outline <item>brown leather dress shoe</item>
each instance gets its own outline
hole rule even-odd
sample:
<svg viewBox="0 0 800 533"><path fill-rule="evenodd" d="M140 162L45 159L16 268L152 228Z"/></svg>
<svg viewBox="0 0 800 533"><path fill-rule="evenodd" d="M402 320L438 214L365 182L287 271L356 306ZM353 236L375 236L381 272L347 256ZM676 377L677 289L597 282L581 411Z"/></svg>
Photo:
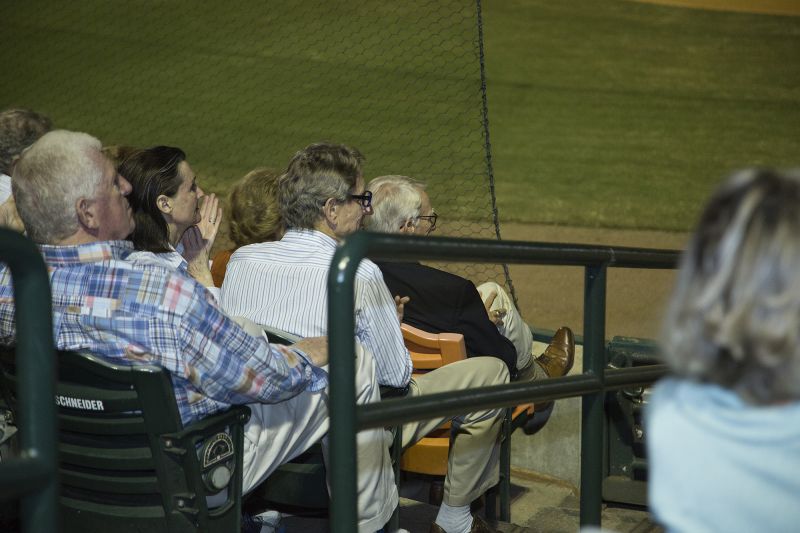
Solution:
<svg viewBox="0 0 800 533"><path fill-rule="evenodd" d="M489 526L484 520L477 515L473 514L473 520L471 528L469 533L495 533L496 531ZM430 533L446 533L446 531L440 526L433 521L429 530Z"/></svg>
<svg viewBox="0 0 800 533"><path fill-rule="evenodd" d="M570 328L566 327L562 327L556 331L544 353L535 360L550 378L563 376L567 374L574 364L575 348L574 335Z"/></svg>

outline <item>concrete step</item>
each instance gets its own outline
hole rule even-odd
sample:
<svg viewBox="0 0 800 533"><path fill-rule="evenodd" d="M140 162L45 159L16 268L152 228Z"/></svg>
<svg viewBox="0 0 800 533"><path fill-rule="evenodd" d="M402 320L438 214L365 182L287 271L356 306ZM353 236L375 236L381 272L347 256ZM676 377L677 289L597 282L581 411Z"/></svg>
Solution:
<svg viewBox="0 0 800 533"><path fill-rule="evenodd" d="M577 489L567 482L523 469L513 468L512 473L511 496L511 518L513 523L498 523L492 524L500 533L574 533L579 531L579 499ZM438 512L438 507L421 501L427 499L429 484L423 479L404 480L401 492L400 526L411 533L427 533ZM646 509L617 506L604 506L601 518L604 532L631 533L662 533L663 529L652 522ZM287 533L298 532L328 532L327 520L292 517L284 517L280 525Z"/></svg>

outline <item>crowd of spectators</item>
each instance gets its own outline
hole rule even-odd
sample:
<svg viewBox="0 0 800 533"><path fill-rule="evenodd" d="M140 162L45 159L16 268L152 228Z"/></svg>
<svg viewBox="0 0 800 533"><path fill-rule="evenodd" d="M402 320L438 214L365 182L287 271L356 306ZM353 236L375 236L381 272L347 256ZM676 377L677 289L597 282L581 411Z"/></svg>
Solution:
<svg viewBox="0 0 800 533"><path fill-rule="evenodd" d="M53 298L54 336L59 350L85 350L125 364L154 363L169 370L182 421L187 424L236 404L248 404L253 414L245 427L244 492L252 491L278 467L318 442L327 447L327 335L326 274L338 241L360 229L372 212L372 193L365 189L362 154L354 148L334 143L316 143L299 150L281 173L264 168L254 169L231 188L229 225L235 248L222 252L212 263L209 256L224 214L216 195L205 193L183 150L176 147L104 146L90 134L50 129L50 121L32 111L14 110L3 113L3 127L21 134L3 133L4 178L10 215L3 221L36 241L49 268ZM470 358L415 377L400 328L404 310L415 305L407 296L390 292L377 265L365 260L360 266L356 282L356 382L358 403L380 402L382 385L401 390L410 396L508 383L511 370L499 354L470 352ZM446 421L453 422L451 450L442 503L432 531L490 531L489 526L470 511L470 504L498 482L498 441L503 409L489 409L467 414L404 424L402 445L406 448ZM359 531L379 531L388 521L398 502L385 429L361 431L357 437ZM13 291L8 270L0 269L0 343L14 343L15 330ZM279 328L303 339L289 346L269 344L260 326ZM486 304L483 321L497 332L499 312ZM560 376L569 369L572 355L563 351Z"/></svg>
<svg viewBox="0 0 800 533"><path fill-rule="evenodd" d="M326 449L328 428L327 273L338 242L359 229L402 234L430 235L441 223L422 182L401 175L382 176L365 183L364 157L355 147L320 141L297 151L280 173L265 167L252 170L231 188L226 214L215 194L205 194L183 150L176 147L105 146L88 134L53 129L47 117L17 108L0 114L0 224L23 232L38 245L49 269L53 299L54 337L59 350L86 350L123 364L153 363L168 369L183 423L190 423L236 404L247 404L253 413L245 428L244 493L250 492L280 466L318 442ZM795 426L800 368L798 364L800 184L796 175L754 170L735 176L711 199L685 257L664 332L665 356L676 376L656 386L648 413L652 500L656 517L674 531L753 530L768 522L778 531L795 523L781 519L798 490L791 466L800 457ZM531 332L503 288L494 282L481 284L417 263L363 260L355 281L356 395L359 404L381 401L381 386L400 389L410 396L564 376L574 364L574 338L569 328L561 328L543 354L534 355ZM499 434L504 409L491 409L404 424L402 446L408 447L445 422L452 422L452 440L442 502L431 532L492 531L469 506L498 481ZM385 429L371 429L357 434L359 531L381 531L399 502ZM421 375L412 375L412 363L399 327L403 321L430 332L458 332L465 336L468 358ZM13 288L7 268L0 269L0 343L13 344L15 335ZM235 247L209 258L224 215ZM262 327L278 328L302 339L290 346L269 344ZM692 469L713 469L699 485ZM757 498L737 488L757 484Z"/></svg>

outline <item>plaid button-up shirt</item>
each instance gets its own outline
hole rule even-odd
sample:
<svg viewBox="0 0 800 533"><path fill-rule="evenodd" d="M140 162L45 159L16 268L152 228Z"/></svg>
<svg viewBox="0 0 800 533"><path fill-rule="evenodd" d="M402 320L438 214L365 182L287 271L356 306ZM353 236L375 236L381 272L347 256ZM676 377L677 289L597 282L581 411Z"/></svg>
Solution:
<svg viewBox="0 0 800 533"><path fill-rule="evenodd" d="M184 424L196 420L235 404L258 402L275 403L288 399L305 390L317 391L328 385L325 371L311 365L304 353L287 347L269 344L265 339L251 336L223 313L205 288L183 273L152 265L134 265L124 260L132 250L131 242L111 241L74 246L40 246L50 274L53 308L54 339L58 348L65 350L86 350L116 362L156 364L170 371L179 410ZM13 344L15 335L14 302L9 269L3 265L0 271L0 343ZM290 352L298 355L299 363L292 367L286 360Z"/></svg>

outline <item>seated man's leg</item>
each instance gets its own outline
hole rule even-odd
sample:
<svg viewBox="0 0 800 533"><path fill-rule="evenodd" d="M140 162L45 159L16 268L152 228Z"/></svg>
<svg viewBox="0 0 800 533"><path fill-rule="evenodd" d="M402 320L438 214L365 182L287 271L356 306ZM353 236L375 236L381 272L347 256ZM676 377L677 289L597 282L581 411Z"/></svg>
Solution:
<svg viewBox="0 0 800 533"><path fill-rule="evenodd" d="M357 480L359 528L359 532L373 532L382 528L389 520L398 504L398 495L389 450L392 440L392 433L382 428L359 431L356 443L357 448L358 476ZM381 400L380 391L375 372L375 364L371 352L356 342L356 403L361 404L373 403ZM323 438L323 453L328 464L328 437Z"/></svg>
<svg viewBox="0 0 800 533"><path fill-rule="evenodd" d="M497 295L491 306L491 310L502 309L506 311L503 321L503 325L498 327L499 331L514 344L518 356L516 368L521 369L525 368L530 364L532 356L533 338L530 328L522 318L513 301L502 287L494 282L486 282L476 288L485 302L489 294L494 291Z"/></svg>
<svg viewBox="0 0 800 533"><path fill-rule="evenodd" d="M409 446L446 421L452 419L456 428L454 441L450 452L443 501L452 506L468 505L479 496L498 482L499 433L501 428L504 409L490 409L453 417L441 417L430 420L408 423L403 426L403 448ZM491 357L476 357L450 364L413 379L409 394L414 396L508 383L509 377L507 367L501 360Z"/></svg>
<svg viewBox="0 0 800 533"><path fill-rule="evenodd" d="M318 441L322 441L324 454L327 462L328 389L315 393L305 392L287 401L276 404L251 404L252 416L245 429L243 491L247 493L268 477L279 465L289 461ZM384 428L359 432L357 438L358 476L357 481L358 499L359 531L377 531L389 520L398 500L388 448L390 438ZM380 401L380 391L375 377L374 364L371 354L357 345L356 372L356 401L360 404Z"/></svg>

